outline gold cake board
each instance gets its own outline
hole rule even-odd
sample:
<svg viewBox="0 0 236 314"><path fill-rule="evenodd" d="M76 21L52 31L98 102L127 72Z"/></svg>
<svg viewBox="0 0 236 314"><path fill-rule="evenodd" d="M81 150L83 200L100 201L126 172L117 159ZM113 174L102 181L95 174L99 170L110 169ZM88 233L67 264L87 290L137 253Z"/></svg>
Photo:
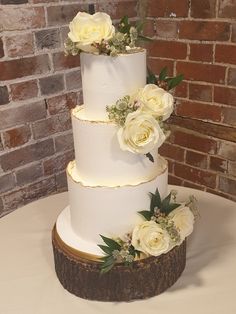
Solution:
<svg viewBox="0 0 236 314"><path fill-rule="evenodd" d="M117 264L108 272L102 275L100 273L100 263L97 256L85 253L72 248L63 242L58 234L55 225L52 232L52 241L56 274L63 287L71 293L77 296L85 299L101 301L129 301L137 299L143 299L158 295L173 285L181 275L185 267L186 259L186 240L179 246L177 246L167 253L157 257L150 257L138 260L133 262L132 267L126 266L123 264Z"/></svg>

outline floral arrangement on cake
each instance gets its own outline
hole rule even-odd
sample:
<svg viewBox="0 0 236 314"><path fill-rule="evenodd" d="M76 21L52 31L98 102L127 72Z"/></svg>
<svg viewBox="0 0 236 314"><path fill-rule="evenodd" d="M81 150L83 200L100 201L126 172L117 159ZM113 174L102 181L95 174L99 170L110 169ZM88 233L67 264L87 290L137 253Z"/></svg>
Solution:
<svg viewBox="0 0 236 314"><path fill-rule="evenodd" d="M70 31L68 34L68 39L65 44L65 53L73 56L77 55L81 52L85 52L115 56L121 53L128 53L133 52L137 49L136 45L138 40L150 40L150 39L142 35L143 23L139 22L134 25L130 24L127 16L122 18L116 29L109 15L102 12L98 12L92 15L85 12L79 12L70 23L69 26Z"/></svg>
<svg viewBox="0 0 236 314"><path fill-rule="evenodd" d="M102 235L100 236L106 245L98 245L104 253L104 257L101 258L101 273L107 273L116 263L123 263L128 266L132 266L133 262L138 259L153 256L157 257L168 252L176 246L180 245L192 232L195 219L197 215L196 200L194 196L190 196L188 202L184 203L176 203L176 191L171 191L167 197L162 200L161 199L158 188L155 193L150 193L150 209L138 212L142 217L143 221L134 227L132 231L126 234L122 237L118 237L114 239L108 238Z"/></svg>

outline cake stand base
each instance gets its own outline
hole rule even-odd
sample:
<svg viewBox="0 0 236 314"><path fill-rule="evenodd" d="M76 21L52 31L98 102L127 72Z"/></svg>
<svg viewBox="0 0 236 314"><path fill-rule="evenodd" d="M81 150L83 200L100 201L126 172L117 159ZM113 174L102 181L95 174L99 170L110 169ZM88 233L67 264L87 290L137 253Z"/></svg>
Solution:
<svg viewBox="0 0 236 314"><path fill-rule="evenodd" d="M186 240L179 246L177 246L167 253L157 257L151 257L133 262L133 267L129 267L122 264L115 265L113 269L102 275L100 273L100 261L89 260L82 258L76 252L76 250L68 250L68 246L62 242L54 226L52 234L52 241L54 254L55 268L57 276L63 287L71 293L77 296L85 299L103 301L129 301L137 299L143 299L158 295L174 284L180 276L185 267L186 259Z"/></svg>

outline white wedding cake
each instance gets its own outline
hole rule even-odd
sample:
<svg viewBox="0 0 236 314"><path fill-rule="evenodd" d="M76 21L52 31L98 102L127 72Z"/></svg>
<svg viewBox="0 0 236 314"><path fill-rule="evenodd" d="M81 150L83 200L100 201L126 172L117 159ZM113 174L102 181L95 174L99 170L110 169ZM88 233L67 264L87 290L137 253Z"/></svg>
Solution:
<svg viewBox="0 0 236 314"><path fill-rule="evenodd" d="M101 241L100 234L112 237L124 234L128 231L133 229L139 219L137 211L148 208L150 203L149 192L158 189L163 198L167 193L167 163L165 159L159 156L157 148L152 151L154 162L150 161L146 156L121 150L117 137L117 125L108 120L106 106L115 102L126 95L130 95L146 85L146 50L140 51L128 54L122 54L115 57L85 53L81 53L81 69L84 104L72 110L72 123L75 151L75 160L69 163L67 169L69 197L70 205L60 214L56 225L58 234L65 243L79 251L102 256L102 252L98 245Z"/></svg>
<svg viewBox="0 0 236 314"><path fill-rule="evenodd" d="M92 15L79 12L70 24L70 30L65 48L67 53L75 56L80 54L83 98L84 103L76 106L71 113L75 153L75 159L69 163L67 170L69 205L60 213L53 231L52 238L56 273L63 286L72 293L82 298L107 301L126 301L145 298L161 293L173 284L180 276L185 266L186 250L186 238L193 230L194 216L192 212L193 198L186 203L176 203L176 192L167 193L168 166L166 160L158 154L158 149L163 143L168 135L165 123L174 109L174 99L169 91L182 81L184 76L168 77L165 67L157 78L150 70L146 71L146 50L136 46L137 39L145 39L141 34L141 24L133 26L125 16L120 22L116 31L108 14L98 12Z"/></svg>

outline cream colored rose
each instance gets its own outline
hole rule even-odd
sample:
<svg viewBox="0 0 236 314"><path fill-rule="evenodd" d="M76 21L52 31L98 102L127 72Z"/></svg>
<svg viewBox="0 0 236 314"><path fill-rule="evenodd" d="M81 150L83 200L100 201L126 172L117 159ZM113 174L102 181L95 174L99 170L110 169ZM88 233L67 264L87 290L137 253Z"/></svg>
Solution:
<svg viewBox="0 0 236 314"><path fill-rule="evenodd" d="M160 225L153 221L145 221L134 228L132 235L132 244L136 250L138 250L146 254L152 255L153 256L157 256L162 254L168 252L171 247L170 244L171 244L171 240L169 235L167 231L161 228Z"/></svg>
<svg viewBox="0 0 236 314"><path fill-rule="evenodd" d="M173 210L168 216L174 223L174 224L177 228L180 234L181 241L182 241L188 236L192 233L193 229L194 221L194 216L192 212L189 208L189 207L183 205Z"/></svg>
<svg viewBox="0 0 236 314"><path fill-rule="evenodd" d="M72 42L77 43L78 48L85 52L96 52L97 49L90 44L97 43L101 43L102 40L108 40L114 36L115 30L109 15L105 14L107 13L98 12L92 15L84 12L79 12L72 21L69 26L70 31L68 35Z"/></svg>
<svg viewBox="0 0 236 314"><path fill-rule="evenodd" d="M152 151L156 147L160 147L163 143L165 139L165 136L157 121L149 114L143 113L139 110L135 111L135 112L128 114L125 123L123 127L119 129L117 134L119 143L122 150L140 154L146 154Z"/></svg>
<svg viewBox="0 0 236 314"><path fill-rule="evenodd" d="M173 112L173 108L174 100L172 95L161 88L154 84L147 84L144 88L140 89L138 96L138 100L143 104L143 111L149 113L155 117L160 117L164 120L168 119L172 112Z"/></svg>

